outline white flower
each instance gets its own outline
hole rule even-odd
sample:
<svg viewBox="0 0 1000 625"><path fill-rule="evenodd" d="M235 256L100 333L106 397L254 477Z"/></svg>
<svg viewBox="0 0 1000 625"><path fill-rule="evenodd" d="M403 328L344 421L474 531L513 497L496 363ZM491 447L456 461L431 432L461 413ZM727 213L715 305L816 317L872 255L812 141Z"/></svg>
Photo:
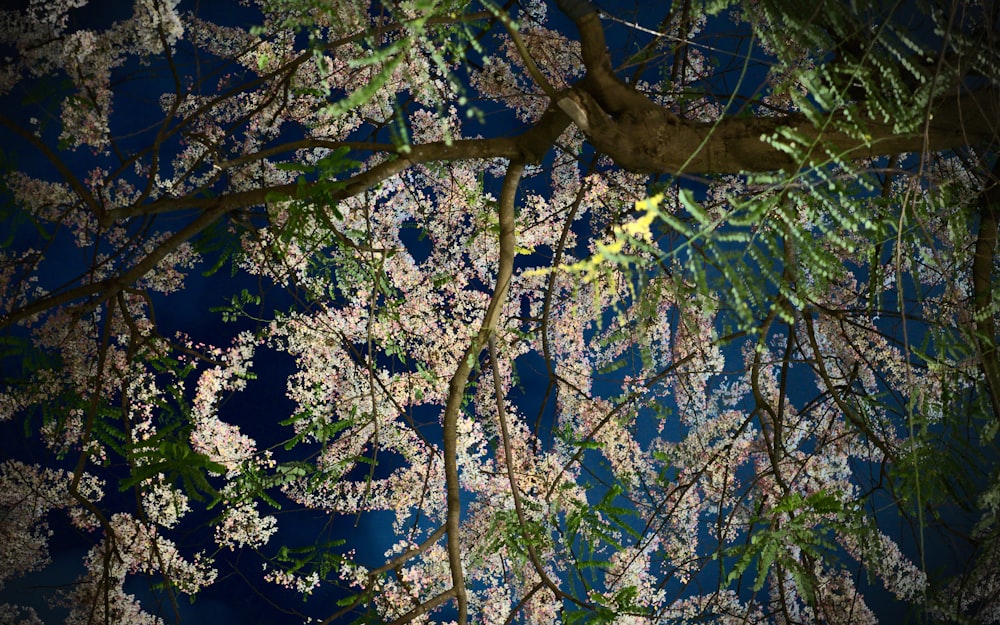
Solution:
<svg viewBox="0 0 1000 625"><path fill-rule="evenodd" d="M150 521L166 528L170 528L176 525L180 518L190 510L187 496L181 491L163 483L158 483L144 492L142 498L145 511Z"/></svg>
<svg viewBox="0 0 1000 625"><path fill-rule="evenodd" d="M263 546L277 530L276 518L270 515L262 517L256 508L256 502L244 504L226 511L220 524L216 526L215 537L216 543L222 547L227 547L232 550L243 546L258 547Z"/></svg>

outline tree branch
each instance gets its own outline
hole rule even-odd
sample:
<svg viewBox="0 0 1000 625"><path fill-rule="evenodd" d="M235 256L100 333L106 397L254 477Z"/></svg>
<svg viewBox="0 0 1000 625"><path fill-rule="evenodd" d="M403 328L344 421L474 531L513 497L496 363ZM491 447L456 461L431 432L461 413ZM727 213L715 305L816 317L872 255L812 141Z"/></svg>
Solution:
<svg viewBox="0 0 1000 625"><path fill-rule="evenodd" d="M832 160L825 150L832 150L839 158L860 159L911 152L937 151L992 141L998 134L1000 111L1000 91L988 89L943 99L937 103L926 132L898 133L890 123L870 119L862 123L868 138L860 138L842 131L817 129L805 116L797 114L766 118L724 118L716 122L696 122L678 119L672 112L662 108L625 109L614 116L601 106L596 95L579 86L566 96L571 102L560 101L559 105L581 129L595 148L611 157L617 165L634 172L679 174L736 173L750 171L796 170L811 163L798 160L761 139L776 136L780 129L787 129L801 140L808 156L814 154L817 165Z"/></svg>
<svg viewBox="0 0 1000 625"><path fill-rule="evenodd" d="M994 309L992 271L996 252L998 229L997 217L1000 212L1000 160L998 160L987 181L987 185L980 198L979 223L971 272L973 293L973 314L975 322L975 341L981 368L984 374L995 419L1000 420L1000 361L997 349L997 334Z"/></svg>
<svg viewBox="0 0 1000 625"><path fill-rule="evenodd" d="M461 502L457 463L457 423L467 381L473 365L489 339L497 327L501 310L507 296L512 276L515 251L515 220L514 201L525 164L520 161L510 161L504 180L499 201L499 236L500 246L497 276L492 297L478 333L465 352L449 383L449 390L443 420L443 440L446 483L447 507L446 526L448 535L447 546L450 568L458 606L458 625L466 625L468 616L460 537Z"/></svg>
<svg viewBox="0 0 1000 625"><path fill-rule="evenodd" d="M331 200L341 200L360 194L381 182L417 164L423 163L501 158L532 163L540 162L549 148L569 123L569 118L552 108L533 127L516 137L459 140L450 142L443 141L411 146L408 152L374 166L345 180L343 188L331 195ZM300 185L296 182L235 192L220 197L180 198L166 197L147 204L129 206L109 211L109 218L116 219L194 209L204 209L224 202L230 211L265 204L268 197L274 194L292 197L306 196L319 185L329 181L316 181ZM268 154L281 149L277 147L267 148ZM243 156L240 160L251 160L252 156ZM335 144L324 141L327 149Z"/></svg>
<svg viewBox="0 0 1000 625"><path fill-rule="evenodd" d="M815 153L818 164L831 160L824 149L832 150L838 158L859 159L910 152L938 151L992 140L997 136L1000 113L1000 91L985 89L943 98L932 105L932 117L920 132L899 133L889 121L881 121L870 113L860 112L865 139L836 130L817 129L804 115L794 114L770 118L724 118L714 122L689 121L656 104L614 75L599 15L593 4L586 0L561 0L556 4L573 19L578 30L587 75L558 105L574 120L595 148L611 157L617 165L636 173L699 174L719 174L751 171L796 170L811 163L807 156ZM804 163L761 140L776 134L779 128L787 128L805 142L806 158ZM850 121L843 111L831 111L832 120Z"/></svg>

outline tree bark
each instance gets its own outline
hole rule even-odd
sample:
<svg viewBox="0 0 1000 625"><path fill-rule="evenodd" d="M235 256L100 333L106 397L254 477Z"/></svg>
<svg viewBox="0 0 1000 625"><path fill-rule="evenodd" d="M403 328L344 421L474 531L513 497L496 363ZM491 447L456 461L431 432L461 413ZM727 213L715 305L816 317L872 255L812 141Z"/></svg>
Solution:
<svg viewBox="0 0 1000 625"><path fill-rule="evenodd" d="M864 139L835 130L819 130L802 114L768 117L724 118L715 122L686 121L642 95L614 75L598 11L583 11L575 1L574 21L579 31L586 77L556 103L575 122L596 149L608 155L621 167L637 173L718 174L758 171L793 170L829 161L830 151L839 158L857 159L911 152L921 153L995 141L1000 117L1000 91L991 89L962 93L938 100L931 109L931 117L920 131L898 133L892 124L861 113ZM804 157L798 159L762 140L785 128L801 140ZM831 112L833 122L843 112Z"/></svg>
<svg viewBox="0 0 1000 625"><path fill-rule="evenodd" d="M998 354L997 331L993 309L993 267L997 244L998 230L998 215L1000 211L1000 160L998 160L986 181L986 187L980 198L979 222L971 272L972 278L975 341L979 359L986 383L994 418L1000 420L1000 358Z"/></svg>
<svg viewBox="0 0 1000 625"><path fill-rule="evenodd" d="M571 92L558 104L581 129L595 148L611 157L616 164L630 171L641 173L700 174L784 170L790 171L830 161L830 151L839 158L858 159L912 152L930 152L991 142L998 136L997 121L1000 117L1000 94L995 90L985 90L939 101L926 132L896 133L891 124L870 120L864 121L867 137L863 139L838 131L821 131L802 115L764 118L728 118L708 123L682 120L665 108L628 109L614 118L608 114L589 91L578 89ZM802 141L799 146L806 154L798 159L766 142L764 138L777 135L779 129L787 129ZM789 143L788 139L776 137L783 143Z"/></svg>

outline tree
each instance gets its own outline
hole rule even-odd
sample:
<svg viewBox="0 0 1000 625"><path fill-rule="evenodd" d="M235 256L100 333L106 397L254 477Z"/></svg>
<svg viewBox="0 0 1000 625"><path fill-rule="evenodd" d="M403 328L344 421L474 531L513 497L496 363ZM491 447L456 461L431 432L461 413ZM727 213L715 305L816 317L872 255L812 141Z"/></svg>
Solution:
<svg viewBox="0 0 1000 625"><path fill-rule="evenodd" d="M0 84L12 108L0 116L7 146L0 310L4 353L0 419L30 439L23 455L0 464L4 581L47 564L47 528L58 508L90 542L84 576L58 594L73 623L159 622L124 585L139 576L155 577L179 620L178 594L195 595L235 571L254 587L283 584L311 600L282 608L329 624L368 617L386 622L871 622L876 617L863 595L886 590L922 620L1000 622L997 443L1000 402L996 301L998 57L996 5L988 2L914 3L681 2L658 9L599 9L585 0L507 2L262 0L213 21L173 0L140 0L118 22L84 26L83 2L61 0L3 12L0 31L10 54ZM172 308L205 306L184 293L222 269L286 295L239 289L217 314L231 322L231 335L205 337L166 322ZM355 555L349 536L278 534L298 517L381 517L395 537L380 563ZM290 414L245 414L228 409L228 398L264 384L285 386ZM960 543L955 560L939 571L931 544L945 535ZM267 380L267 361L295 360L288 380ZM31 608L3 606L4 621L38 620ZM542 397L524 392L539 362Z"/></svg>

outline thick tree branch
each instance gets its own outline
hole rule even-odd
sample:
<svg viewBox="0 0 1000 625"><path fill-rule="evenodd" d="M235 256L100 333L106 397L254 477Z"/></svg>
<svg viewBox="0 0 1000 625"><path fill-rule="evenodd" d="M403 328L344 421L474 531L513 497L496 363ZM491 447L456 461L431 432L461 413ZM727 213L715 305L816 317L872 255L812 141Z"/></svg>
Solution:
<svg viewBox="0 0 1000 625"><path fill-rule="evenodd" d="M557 3L574 21L578 29L587 76L557 104L570 116L596 149L610 156L617 165L634 172L679 174L736 173L747 171L793 170L831 160L825 151L830 149L838 158L859 159L910 152L936 151L991 141L997 136L1000 113L1000 92L992 88L943 98L931 106L933 117L921 132L898 133L891 124L860 112L865 140L834 129L817 129L805 116L796 114L770 118L724 118L715 122L685 121L666 108L660 107L617 77L613 71L598 11L588 0L561 0ZM807 156L798 160L761 139L775 135L782 127L790 130L802 141ZM848 120L842 112L831 112L831 121Z"/></svg>
<svg viewBox="0 0 1000 625"><path fill-rule="evenodd" d="M512 277L515 252L515 220L514 201L525 164L520 161L512 161L509 165L503 184L499 201L499 258L497 275L492 297L477 335L466 350L449 383L449 390L443 420L443 440L446 483L447 506L446 527L448 534L447 548L453 585L458 605L458 625L467 624L467 599L462 562L462 552L460 537L461 500L457 464L457 423L467 381L473 365L497 327L501 310L506 299Z"/></svg>
<svg viewBox="0 0 1000 625"><path fill-rule="evenodd" d="M59 155L54 151L37 136L26 130L4 115L0 114L0 123L10 129L38 150L53 166L72 188L74 192L99 219L105 214L104 207L80 181Z"/></svg>
<svg viewBox="0 0 1000 625"><path fill-rule="evenodd" d="M85 298L92 298L87 303L81 306L78 312L82 314L93 310L103 302L113 297L122 290L132 286L150 271L170 253L215 222L231 209L228 204L220 199L215 199L216 204L210 207L195 219L162 242L132 267L117 276L86 284L64 291L56 292L38 299L12 311L8 315L0 316L0 329L2 329L61 305Z"/></svg>
<svg viewBox="0 0 1000 625"><path fill-rule="evenodd" d="M313 182L300 186L295 183L236 192L213 198L166 198L150 203L109 211L108 218L117 219L201 208L203 212L128 270L116 277L49 294L0 317L0 330L58 306L89 297L93 299L85 306L90 309L116 294L121 289L132 285L181 244L196 236L225 215L244 208L264 204L269 196L276 194L292 197L307 196L321 183ZM332 194L332 200L342 200L362 193L394 175L422 162L505 158L531 163L538 162L571 120L553 107L533 127L518 137L433 143L414 147L406 157L387 161L349 179L343 188Z"/></svg>
<svg viewBox="0 0 1000 625"><path fill-rule="evenodd" d="M447 601L457 594L457 590L454 587L441 593L429 600L422 603L408 612L391 622L390 625L402 625L410 622L418 617L428 613L436 607Z"/></svg>
<svg viewBox="0 0 1000 625"><path fill-rule="evenodd" d="M559 111L551 109L533 127L516 137L433 142L411 146L408 152L379 164L344 181L344 187L330 195L333 200L341 200L360 194L381 182L417 164L423 163L501 158L511 160L521 160L529 164L539 162L570 121ZM286 195L290 197L307 196L319 185L328 184L328 180L300 184L296 183L256 188L227 194L222 197L166 197L147 204L129 206L109 211L109 218L116 219L194 209L203 209L224 203L230 210L235 210L265 204L270 195ZM323 147L332 147L328 141ZM269 148L270 153L278 148ZM247 155L241 159L251 159Z"/></svg>
<svg viewBox="0 0 1000 625"><path fill-rule="evenodd" d="M992 171L980 200L979 222L971 274L973 291L973 310L975 322L975 339L981 367L985 376L994 416L1000 420L1000 358L998 354L993 293L994 288L992 271L996 252L998 229L998 213L1000 213L1000 161L998 161Z"/></svg>
<svg viewBox="0 0 1000 625"><path fill-rule="evenodd" d="M574 20L580 33L581 50L587 73L580 86L594 97L601 108L608 114L616 116L626 112L659 111L669 117L677 118L673 114L658 106L618 78L613 71L611 61L599 15L595 10L586 10L574 6L591 3L574 0L568 2L558 2L561 8L568 4L571 11L570 15L579 14Z"/></svg>
<svg viewBox="0 0 1000 625"><path fill-rule="evenodd" d="M864 124L868 140L839 131L818 129L802 115L767 118L727 118L711 123L680 120L670 111L660 108L627 109L616 116L610 115L590 92L577 88L558 104L581 129L595 148L611 157L617 165L634 172L704 174L749 171L795 170L812 162L820 164L830 160L825 150L832 150L839 158L860 159L911 152L936 151L992 141L997 135L1000 116L1000 92L990 89L944 99L936 105L926 132L896 133L891 123L869 120ZM763 141L763 137L777 136L779 129L788 129L801 141L807 157L799 160Z"/></svg>

